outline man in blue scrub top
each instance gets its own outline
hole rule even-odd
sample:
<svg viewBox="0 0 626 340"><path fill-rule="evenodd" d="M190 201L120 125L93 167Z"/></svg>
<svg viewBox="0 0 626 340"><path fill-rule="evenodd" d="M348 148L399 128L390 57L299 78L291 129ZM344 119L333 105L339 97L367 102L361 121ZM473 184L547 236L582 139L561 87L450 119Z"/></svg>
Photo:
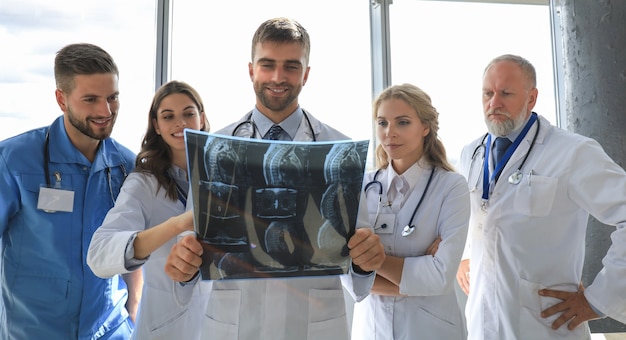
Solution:
<svg viewBox="0 0 626 340"><path fill-rule="evenodd" d="M92 235L112 206L126 175L134 166L134 153L109 138L119 109L118 68L110 55L99 47L89 44L73 44L60 49L55 58L56 101L63 112L50 126L37 129L0 141L0 235L2 250L1 266L0 339L128 339L133 329L129 311L134 315L138 301L129 300L127 310L127 286L119 276L104 280L95 276L86 264L87 251ZM141 286L139 272L128 280L130 288Z"/></svg>

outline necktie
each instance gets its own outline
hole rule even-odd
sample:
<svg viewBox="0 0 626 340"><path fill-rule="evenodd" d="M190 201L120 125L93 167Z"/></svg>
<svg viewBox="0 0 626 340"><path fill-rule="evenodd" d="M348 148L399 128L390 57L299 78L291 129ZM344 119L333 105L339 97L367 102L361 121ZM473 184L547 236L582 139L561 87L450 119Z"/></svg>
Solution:
<svg viewBox="0 0 626 340"><path fill-rule="evenodd" d="M279 140L280 138L281 132L282 134L283 130L279 125L273 125L269 130L267 134L266 135L265 139L274 140Z"/></svg>
<svg viewBox="0 0 626 340"><path fill-rule="evenodd" d="M495 139L493 151L494 159L494 166L498 166L497 165L500 161L507 150L512 143L508 138L504 137L499 137Z"/></svg>

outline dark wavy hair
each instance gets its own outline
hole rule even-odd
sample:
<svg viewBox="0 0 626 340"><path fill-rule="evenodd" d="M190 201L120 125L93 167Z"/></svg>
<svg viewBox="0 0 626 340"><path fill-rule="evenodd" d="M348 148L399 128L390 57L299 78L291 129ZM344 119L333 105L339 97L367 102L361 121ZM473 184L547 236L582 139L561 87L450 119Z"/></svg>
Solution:
<svg viewBox="0 0 626 340"><path fill-rule="evenodd" d="M168 197L175 201L178 197L175 181L166 175L166 171L172 166L172 161L171 148L156 131L152 120L157 120L157 111L164 98L172 94L183 94L188 96L196 105L200 113L204 113L204 106L201 98L197 91L185 82L177 81L170 81L159 88L156 92L152 101L149 112L146 132L143 138L140 151L137 155L135 165L135 170L140 172L149 173L155 176L157 179L159 187L165 187ZM210 131L210 126L205 113L202 131Z"/></svg>

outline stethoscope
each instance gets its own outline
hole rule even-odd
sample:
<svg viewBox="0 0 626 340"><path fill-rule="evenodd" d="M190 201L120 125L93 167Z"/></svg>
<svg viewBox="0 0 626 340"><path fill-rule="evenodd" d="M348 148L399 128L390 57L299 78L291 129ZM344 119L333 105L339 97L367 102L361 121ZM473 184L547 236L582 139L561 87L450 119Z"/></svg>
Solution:
<svg viewBox="0 0 626 340"><path fill-rule="evenodd" d="M185 191L183 189L170 175L167 170L164 172L164 176L169 180L173 182L174 182L176 189L178 197L178 199L182 204L182 205L186 207L187 201L187 195Z"/></svg>
<svg viewBox="0 0 626 340"><path fill-rule="evenodd" d="M428 181L420 199L415 207L410 220L408 224L403 228L401 235L404 237L406 237L413 233L415 229L415 225L413 223L416 213L421 204L432 181L433 176L435 171L435 167L431 171ZM380 210L382 205L383 187L382 183L376 179L382 169L378 169L375 174L372 181L366 184L364 189L364 193L367 194L368 190L373 186L376 185L379 187L378 192L379 197L374 225L376 226L380 214ZM380 228L385 228L388 226L384 223ZM390 204L384 205L389 206Z"/></svg>
<svg viewBox="0 0 626 340"><path fill-rule="evenodd" d="M482 154L483 163L481 163L481 167L477 169L482 169L482 164L483 166L485 159L485 155L486 145L485 143L489 133L485 133L480 143L475 148L472 155L469 169L468 180L474 178L473 173L473 169L475 169L474 165L477 158L479 154ZM478 186L480 179L480 175L476 173L476 179L473 186L470 190L470 192L474 192L478 190Z"/></svg>
<svg viewBox="0 0 626 340"><path fill-rule="evenodd" d="M534 112L531 117L531 118L513 144L505 154L502 164L498 164L494 170L494 176L502 169L517 147L525 136L532 125L536 120L537 127L530 146L522 161L514 173L508 177L508 182L511 184L516 185L520 183L523 177L522 169L528 158L534 146L540 130L540 121ZM491 136L487 132L483 137L480 144L474 149L471 159L468 177L471 180L474 167L474 163L478 155L482 153L482 166L478 169L483 169L483 199L488 199L489 172L485 161L489 154L490 149L487 146L491 144ZM475 192L478 188L478 184L480 180L480 175L478 175L470 192Z"/></svg>
<svg viewBox="0 0 626 340"><path fill-rule="evenodd" d="M50 158L49 141L49 130L46 134L44 149L44 169L46 184L48 188L52 188L50 179L49 162ZM111 199L114 204L115 202L115 197L112 186L112 181L111 168L107 166L106 170L107 174L107 178ZM61 175L59 171L55 171L54 174L56 181L54 188L59 189L61 188ZM127 176L127 173L124 164L119 165L123 174L124 180ZM54 211L49 211L45 211L50 213Z"/></svg>
<svg viewBox="0 0 626 340"><path fill-rule="evenodd" d="M252 127L252 134L248 138L254 138L255 134L261 136L260 132L256 124L252 119L252 111L251 111L245 121L242 122L235 126L231 135L232 136L237 136L237 133L242 126L247 124ZM307 122L312 138L313 142L317 142L313 128L312 124L306 112L302 110L304 116Z"/></svg>

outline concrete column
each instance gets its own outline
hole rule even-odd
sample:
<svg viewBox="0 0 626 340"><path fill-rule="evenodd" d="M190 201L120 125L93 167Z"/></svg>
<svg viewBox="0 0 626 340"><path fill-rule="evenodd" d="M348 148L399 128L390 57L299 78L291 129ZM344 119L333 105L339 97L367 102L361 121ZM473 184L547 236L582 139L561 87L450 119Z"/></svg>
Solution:
<svg viewBox="0 0 626 340"><path fill-rule="evenodd" d="M599 142L613 159L623 167L626 163L626 0L552 0L558 12L562 45L563 73L563 89L567 122L563 127L571 131L593 138ZM583 280L585 286L589 285L602 266L601 261L611 243L609 234L616 229L590 218L587 235L586 256ZM626 325L608 318L591 322L590 326L593 333L603 333L626 332Z"/></svg>

